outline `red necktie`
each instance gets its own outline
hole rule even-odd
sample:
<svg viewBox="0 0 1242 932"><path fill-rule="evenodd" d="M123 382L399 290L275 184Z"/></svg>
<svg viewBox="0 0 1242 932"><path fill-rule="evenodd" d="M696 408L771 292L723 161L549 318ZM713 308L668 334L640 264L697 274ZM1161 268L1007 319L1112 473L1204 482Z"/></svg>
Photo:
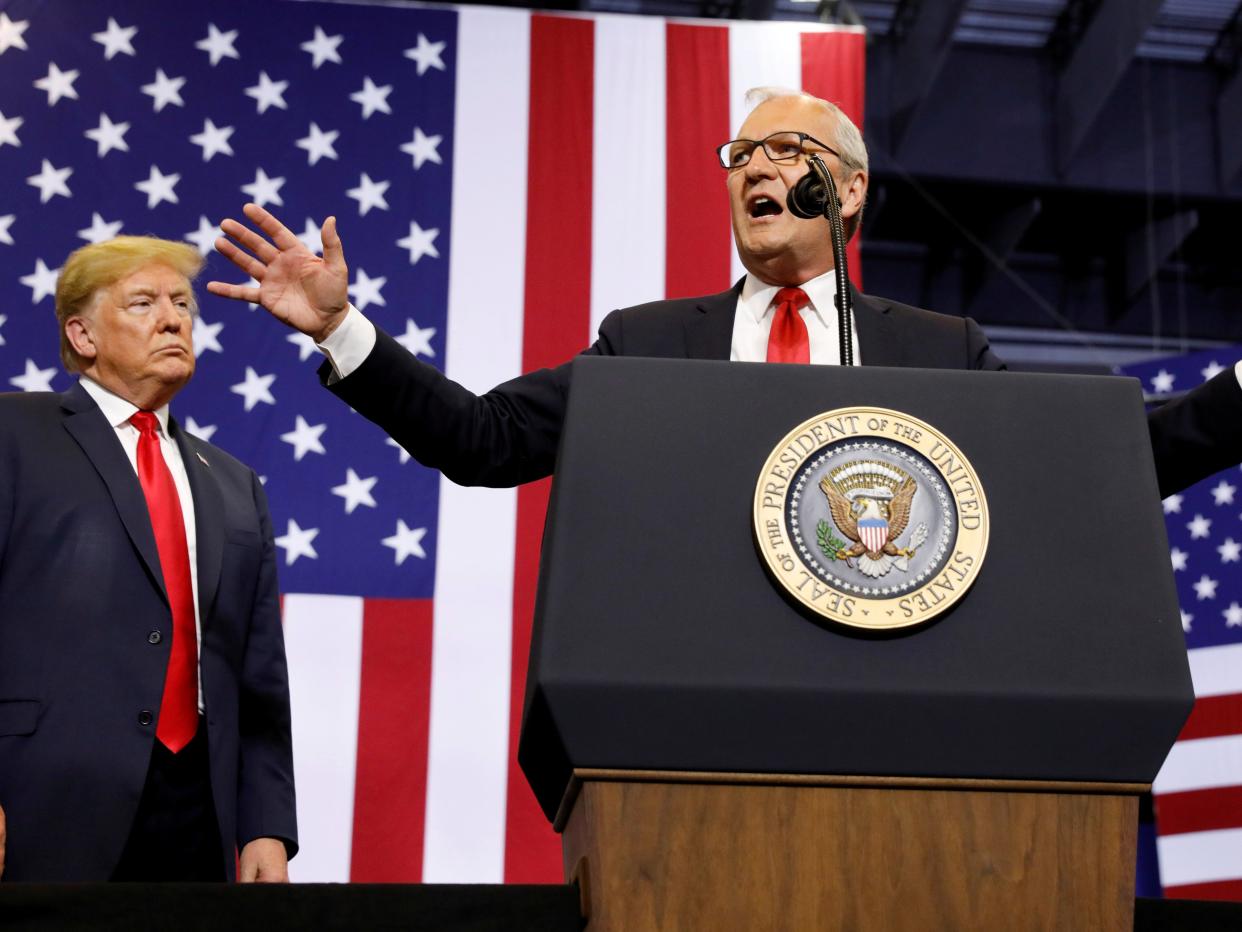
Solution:
<svg viewBox="0 0 1242 932"><path fill-rule="evenodd" d="M809 304L809 297L799 288L782 288L775 295L776 306L770 332L766 358L768 362L799 363L806 364L810 362L809 335L805 324L798 311Z"/></svg>
<svg viewBox="0 0 1242 932"><path fill-rule="evenodd" d="M155 737L173 753L180 751L194 736L198 726L197 703L197 638L189 556L182 512L175 484L161 451L155 414L139 410L129 420L140 432L137 455L138 475L148 507L172 615L172 643Z"/></svg>

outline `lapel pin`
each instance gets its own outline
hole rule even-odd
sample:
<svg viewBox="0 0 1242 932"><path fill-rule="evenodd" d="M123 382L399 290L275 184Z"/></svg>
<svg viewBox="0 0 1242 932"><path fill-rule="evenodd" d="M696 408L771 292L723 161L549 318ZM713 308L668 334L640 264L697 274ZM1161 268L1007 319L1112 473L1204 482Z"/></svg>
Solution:
<svg viewBox="0 0 1242 932"><path fill-rule="evenodd" d="M196 454L199 460L206 466L210 467L210 464L202 454L201 452L196 451Z"/></svg>

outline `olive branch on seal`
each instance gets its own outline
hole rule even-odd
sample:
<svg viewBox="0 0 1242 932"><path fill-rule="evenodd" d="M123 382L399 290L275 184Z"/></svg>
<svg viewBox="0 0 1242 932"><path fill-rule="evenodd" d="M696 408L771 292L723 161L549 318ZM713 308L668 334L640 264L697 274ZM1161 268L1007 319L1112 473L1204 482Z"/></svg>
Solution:
<svg viewBox="0 0 1242 932"><path fill-rule="evenodd" d="M831 527L827 521L820 519L817 525L817 540L821 552L831 560L836 560L838 551L846 549L845 542L834 537L831 531Z"/></svg>

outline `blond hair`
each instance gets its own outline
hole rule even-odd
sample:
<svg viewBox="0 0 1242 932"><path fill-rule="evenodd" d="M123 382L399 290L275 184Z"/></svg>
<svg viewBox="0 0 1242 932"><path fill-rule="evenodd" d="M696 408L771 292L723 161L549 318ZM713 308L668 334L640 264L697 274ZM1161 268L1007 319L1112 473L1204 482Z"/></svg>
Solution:
<svg viewBox="0 0 1242 932"><path fill-rule="evenodd" d="M66 370L70 372L82 371L84 363L70 344L66 332L66 323L70 317L92 313L101 292L149 264L167 265L191 282L201 271L205 261L194 247L186 243L145 236L117 236L110 240L81 247L70 254L59 274L55 296L55 311L59 327L60 355ZM198 310L191 293L192 311Z"/></svg>
<svg viewBox="0 0 1242 932"><path fill-rule="evenodd" d="M797 98L810 102L818 106L834 119L834 139L830 141L837 152L842 167L849 173L860 172L869 175L869 159L865 143L859 129L838 105L803 91L771 86L753 87L746 91L744 99L752 112L762 104L774 99ZM851 237L860 224L863 211L861 207L856 215L845 222L846 238Z"/></svg>

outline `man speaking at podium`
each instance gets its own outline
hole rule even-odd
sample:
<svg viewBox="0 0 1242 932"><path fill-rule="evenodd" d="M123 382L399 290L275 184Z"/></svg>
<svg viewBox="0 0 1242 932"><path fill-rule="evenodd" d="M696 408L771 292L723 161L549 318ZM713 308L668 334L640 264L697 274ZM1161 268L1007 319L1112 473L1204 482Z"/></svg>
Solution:
<svg viewBox="0 0 1242 932"><path fill-rule="evenodd" d="M183 432L169 413L169 403L195 372L192 327L195 305L190 283L203 264L195 248L182 243L128 236L83 247L70 256L60 273L55 302L63 363L82 380L61 395L48 392L0 396L0 867L5 881L163 881L286 880L287 853L297 850L288 691L271 526L258 476L219 449Z"/></svg>
<svg viewBox="0 0 1242 932"><path fill-rule="evenodd" d="M827 219L800 220L787 206L787 195L808 172L808 157L818 154L834 177L846 236L856 231L865 200L868 178L867 151L857 127L833 104L805 94L759 89L750 95L757 102L734 139L720 146L717 153L728 192L735 243L748 275L729 291L708 297L662 301L612 312L600 325L599 337L586 354L825 364L840 363L834 256ZM553 471L569 388L570 365L527 373L478 397L415 358L347 302L348 272L333 217L322 227L323 260L316 258L276 217L249 204L244 212L271 241L234 220L224 221L217 249L260 285L207 284L214 294L261 304L277 318L313 338L328 358L319 375L330 390L387 432L422 463L465 485L508 486L545 477ZM863 365L992 370L1005 369L975 322L857 293L853 294L853 360ZM1242 373L1227 372L1149 417L1161 494L1167 495L1242 459Z"/></svg>

